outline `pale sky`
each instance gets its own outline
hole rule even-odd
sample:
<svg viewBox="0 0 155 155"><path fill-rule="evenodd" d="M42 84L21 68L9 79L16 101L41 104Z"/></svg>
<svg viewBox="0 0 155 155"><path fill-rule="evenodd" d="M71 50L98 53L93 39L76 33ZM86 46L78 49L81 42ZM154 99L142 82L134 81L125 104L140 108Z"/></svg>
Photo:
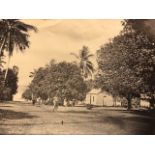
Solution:
<svg viewBox="0 0 155 155"><path fill-rule="evenodd" d="M20 51L14 51L14 55L11 59L10 66L17 65L19 68L19 85L28 85L31 80L29 77L29 73L35 69L42 66L46 65L51 59L55 59L59 61L65 60L68 61L73 61L77 60L69 53L73 52L78 53L81 48L84 45L89 47L91 53L95 54L97 49L120 32L122 28L121 25L121 20L64 20L66 19L60 20L40 20L22 20L26 23L31 24L37 27L38 31L37 33L31 32L30 35L30 40L31 44L29 49L26 49L24 53L20 53Z"/></svg>

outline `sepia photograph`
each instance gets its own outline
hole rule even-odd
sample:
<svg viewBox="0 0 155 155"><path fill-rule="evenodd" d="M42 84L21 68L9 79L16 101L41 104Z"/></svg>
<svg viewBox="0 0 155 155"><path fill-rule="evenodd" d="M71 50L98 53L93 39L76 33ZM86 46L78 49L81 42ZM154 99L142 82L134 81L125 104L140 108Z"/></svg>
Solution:
<svg viewBox="0 0 155 155"><path fill-rule="evenodd" d="M4 135L155 135L155 19L0 19L0 134Z"/></svg>

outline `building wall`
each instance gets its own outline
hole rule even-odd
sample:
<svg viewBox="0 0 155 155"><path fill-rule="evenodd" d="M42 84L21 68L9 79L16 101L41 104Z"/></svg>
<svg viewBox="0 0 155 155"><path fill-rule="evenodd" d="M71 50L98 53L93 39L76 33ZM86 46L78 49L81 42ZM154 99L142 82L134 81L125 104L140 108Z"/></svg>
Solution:
<svg viewBox="0 0 155 155"><path fill-rule="evenodd" d="M145 107L149 107L149 105L150 105L148 101L142 100L140 102L140 106Z"/></svg>
<svg viewBox="0 0 155 155"><path fill-rule="evenodd" d="M91 96L91 100L92 102L91 102L93 105L96 101L96 96L97 98L96 94L90 94L92 95L88 94L86 96L85 102L86 104L90 104L90 98ZM93 97L94 97L94 101L93 102Z"/></svg>
<svg viewBox="0 0 155 155"><path fill-rule="evenodd" d="M113 106L114 104L114 100L112 96L108 95L104 95L103 97L102 95L102 98L104 106Z"/></svg>
<svg viewBox="0 0 155 155"><path fill-rule="evenodd" d="M113 106L114 105L114 101L112 96L105 93L101 93L95 94L96 93L92 94L88 93L86 97L85 103L88 104L90 104L90 95L91 97L91 104L95 105L104 106ZM117 107L118 105L122 105L121 104L120 102L116 102Z"/></svg>

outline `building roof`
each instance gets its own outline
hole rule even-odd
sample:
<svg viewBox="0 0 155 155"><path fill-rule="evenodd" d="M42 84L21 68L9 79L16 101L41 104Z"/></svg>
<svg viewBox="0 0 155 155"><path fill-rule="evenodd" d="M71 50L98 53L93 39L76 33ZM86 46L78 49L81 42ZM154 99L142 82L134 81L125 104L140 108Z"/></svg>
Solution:
<svg viewBox="0 0 155 155"><path fill-rule="evenodd" d="M91 94L97 94L101 93L101 89L93 89L89 92L87 93Z"/></svg>

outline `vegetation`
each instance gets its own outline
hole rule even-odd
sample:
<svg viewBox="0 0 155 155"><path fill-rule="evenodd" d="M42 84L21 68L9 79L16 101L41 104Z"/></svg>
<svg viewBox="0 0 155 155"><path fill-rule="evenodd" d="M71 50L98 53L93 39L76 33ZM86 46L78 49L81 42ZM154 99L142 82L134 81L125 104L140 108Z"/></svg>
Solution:
<svg viewBox="0 0 155 155"><path fill-rule="evenodd" d="M13 100L13 94L14 96L17 92L18 84L17 86L18 78L18 73L16 69L18 68L15 66L14 65L13 69L9 69L8 71L8 75L5 82L5 87L0 87L0 100L3 100L8 101ZM5 70L2 72L1 70L0 75L0 80L1 78L0 82L1 81L0 85L3 85Z"/></svg>
<svg viewBox="0 0 155 155"><path fill-rule="evenodd" d="M22 97L23 98L27 100L30 100L31 102L32 98L32 90L31 92L30 88L28 88L23 92Z"/></svg>
<svg viewBox="0 0 155 155"><path fill-rule="evenodd" d="M128 103L128 109L132 108L131 107L131 99L134 97L140 97L141 94L145 94L149 99L151 106L154 106L155 102L154 93L155 95L155 41L153 37L148 33L141 31L144 29L137 29L142 26L138 25L143 23L142 27L145 27L145 22L140 20L126 20L123 22L124 28L121 34L113 38L113 40L106 44L97 51L97 59L99 67L98 74L96 80L99 87L106 90L115 96L119 96L127 98Z"/></svg>
<svg viewBox="0 0 155 155"><path fill-rule="evenodd" d="M122 22L123 28L119 35L116 36L110 41L101 47L97 52L98 72L94 83L92 76L94 72L94 66L90 59L93 55L90 52L88 47L83 46L78 55L74 53L70 53L78 59L78 63L57 62L53 60L47 65L39 68L30 73L29 77L31 77L32 81L25 92L23 94L23 98L30 100L37 99L52 101L55 96L59 98L61 105L66 100L67 102L75 100L81 101L85 99L86 93L96 85L99 88L112 94L114 98L117 97L125 98L128 102L128 109L131 109L131 100L136 97L140 98L141 95L145 96L149 101L151 107L154 107L155 101L155 37L151 20L133 20L129 19ZM2 58L7 52L10 58L11 57L15 47L21 51L29 47L29 30L38 30L34 27L26 24L16 19L0 20L0 62L1 74L0 76L1 80L0 85L3 85L5 80L5 88L1 87L1 97L3 92L7 97L7 93L13 94L17 91L10 89L9 75L7 79L7 74L11 75L11 69L9 72L9 67L4 71L3 66L4 62ZM18 68L14 68L14 72L18 73ZM16 86L13 87L16 89Z"/></svg>
<svg viewBox="0 0 155 155"><path fill-rule="evenodd" d="M87 86L83 79L81 74L80 69L75 63L70 63L64 62L56 63L55 61L51 61L49 64L44 67L39 68L35 73L35 76L33 76L33 79L27 90L23 93L23 97L26 99L30 99L35 98L35 99L40 98L43 100L47 100L47 99L52 102L52 101L54 97L58 97L60 101L60 104L63 104L65 99L67 102L76 100L80 101L84 100L87 92Z"/></svg>
<svg viewBox="0 0 155 155"><path fill-rule="evenodd" d="M79 55L75 54L76 53L71 53L71 55L75 56L79 61L79 66L81 70L81 73L84 78L88 78L90 75L92 79L92 74L94 71L93 63L89 60L93 55L94 54L90 54L88 47L84 46L83 46L79 53Z"/></svg>
<svg viewBox="0 0 155 155"><path fill-rule="evenodd" d="M0 41L1 39L0 46L0 57L4 55L4 51L5 49L8 53L9 59L13 54L13 52L15 47L21 51L26 50L24 49L29 48L29 45L30 43L28 39L29 37L28 31L31 30L37 31L37 29L33 26L26 24L17 19L3 19L1 20L0 21ZM8 68L6 70L5 77L5 81L6 79L7 74L9 67L9 61L8 64ZM10 59L9 60L10 62Z"/></svg>
<svg viewBox="0 0 155 155"><path fill-rule="evenodd" d="M36 27L24 23L17 19L3 19L1 20L0 21L0 73L1 71L0 76L1 79L0 84L1 89L0 92L0 99L8 100L12 100L13 95L16 93L17 87L17 81L18 67L13 67L13 69L9 69L9 66L10 58L13 54L15 48L20 51L24 51L27 47L28 49L30 45L29 38L29 34L27 33L31 30L37 31ZM9 58L8 61L7 67L4 71L4 66L3 66L5 62L4 59L6 55L7 53Z"/></svg>

